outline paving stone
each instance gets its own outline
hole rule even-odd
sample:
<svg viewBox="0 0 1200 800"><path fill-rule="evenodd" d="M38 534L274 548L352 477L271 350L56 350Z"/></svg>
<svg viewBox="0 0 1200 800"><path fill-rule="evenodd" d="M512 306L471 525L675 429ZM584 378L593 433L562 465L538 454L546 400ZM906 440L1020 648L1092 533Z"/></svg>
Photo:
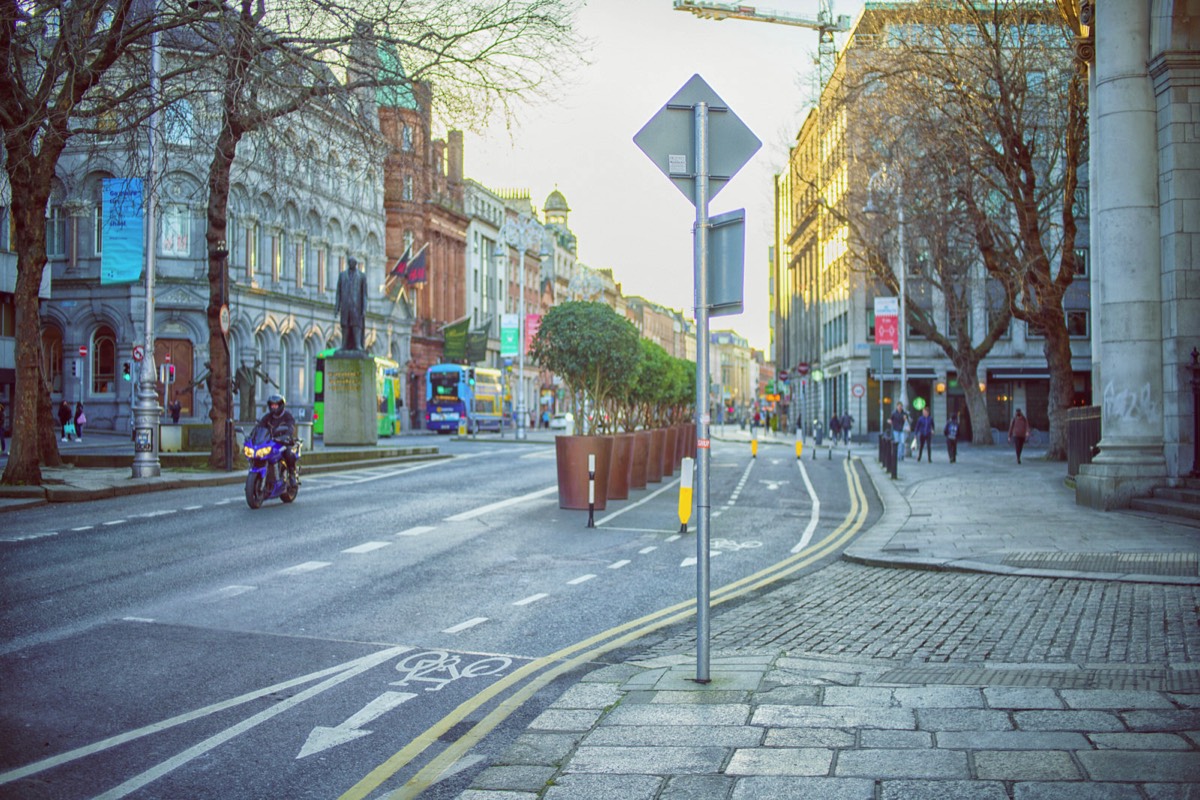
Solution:
<svg viewBox="0 0 1200 800"><path fill-rule="evenodd" d="M608 683L578 683L567 690L551 707L555 709L604 709L615 704L621 700L624 694L617 685Z"/></svg>
<svg viewBox="0 0 1200 800"><path fill-rule="evenodd" d="M1147 783L1142 785L1148 800L1195 800L1195 795L1196 784L1193 782L1188 784Z"/></svg>
<svg viewBox="0 0 1200 800"><path fill-rule="evenodd" d="M821 690L818 686L782 686L768 690L756 693L755 698L757 704L800 705L819 705Z"/></svg>
<svg viewBox="0 0 1200 800"><path fill-rule="evenodd" d="M538 794L534 793L500 791L480 790L469 789L458 796L458 800L536 800Z"/></svg>
<svg viewBox="0 0 1200 800"><path fill-rule="evenodd" d="M1185 708L1200 708L1200 693L1168 693L1168 697L1177 704Z"/></svg>
<svg viewBox="0 0 1200 800"><path fill-rule="evenodd" d="M498 763L509 765L527 764L532 765L560 765L578 743L582 734L536 733L525 733L520 736L504 754Z"/></svg>
<svg viewBox="0 0 1200 800"><path fill-rule="evenodd" d="M1194 749L1191 743L1181 736L1169 733L1100 733L1090 734L1088 737L1098 749L1141 750L1185 750Z"/></svg>
<svg viewBox="0 0 1200 800"><path fill-rule="evenodd" d="M736 781L732 776L716 775L685 775L670 778L658 800L725 800L729 798Z"/></svg>
<svg viewBox="0 0 1200 800"><path fill-rule="evenodd" d="M966 753L943 750L892 749L888 750L856 750L839 752L835 767L835 775L839 777L900 778L921 778L934 779L969 778Z"/></svg>
<svg viewBox="0 0 1200 800"><path fill-rule="evenodd" d="M727 775L776 775L819 776L828 775L834 751L825 749L803 748L742 748L735 751L732 758L724 771Z"/></svg>
<svg viewBox="0 0 1200 800"><path fill-rule="evenodd" d="M874 800L874 781L850 778L829 778L756 776L738 779L730 800L812 800L816 798L823 800ZM696 800L708 800L699 796Z"/></svg>
<svg viewBox="0 0 1200 800"><path fill-rule="evenodd" d="M1006 750L1008 751L981 751L973 753L976 775L982 780L1023 781L1063 781L1078 780L1081 776L1069 753L1060 751L1049 751L1035 752Z"/></svg>
<svg viewBox="0 0 1200 800"><path fill-rule="evenodd" d="M618 747L606 746L592 747L584 744L576 752L569 763L566 771L572 773L586 772L591 773L660 775L701 774L717 773L728 755L728 749L719 747Z"/></svg>
<svg viewBox="0 0 1200 800"><path fill-rule="evenodd" d="M984 708L983 694L980 689L963 687L926 686L928 687L898 688L893 690L893 697L902 707L927 708Z"/></svg>
<svg viewBox="0 0 1200 800"><path fill-rule="evenodd" d="M976 709L959 709L923 708L916 711L919 726L921 730L943 731L954 730L991 731L1010 730L1014 727L1007 711Z"/></svg>
<svg viewBox="0 0 1200 800"><path fill-rule="evenodd" d="M824 690L823 705L828 706L864 706L878 708L887 708L894 705L891 688L854 686L848 687L831 686Z"/></svg>
<svg viewBox="0 0 1200 800"><path fill-rule="evenodd" d="M1200 729L1200 710L1188 709L1189 710L1158 711L1133 711L1122 713L1121 716L1132 730L1139 731L1188 731Z"/></svg>
<svg viewBox="0 0 1200 800"><path fill-rule="evenodd" d="M911 709L871 709L851 707L800 707L764 705L756 708L751 720L752 724L773 727L863 728L902 729L916 729L916 719Z"/></svg>
<svg viewBox="0 0 1200 800"><path fill-rule="evenodd" d="M589 733L587 740L587 746L709 746L734 747L755 747L760 745L765 732L760 727L722 725L700 726L654 726L604 725Z"/></svg>
<svg viewBox="0 0 1200 800"><path fill-rule="evenodd" d="M737 690L726 691L692 692L668 690L660 690L649 693L648 702L654 704L676 704L709 705L748 703L752 695L749 691Z"/></svg>
<svg viewBox="0 0 1200 800"><path fill-rule="evenodd" d="M591 729L604 713L602 709L562 710L550 708L546 710L531 722L529 726L530 730L543 731L585 732Z"/></svg>
<svg viewBox="0 0 1200 800"><path fill-rule="evenodd" d="M626 800L654 800L665 779L646 775L620 775L582 774L574 773L560 776L544 795L544 800L612 800L617 797Z"/></svg>
<svg viewBox="0 0 1200 800"><path fill-rule="evenodd" d="M1086 782L1035 782L1019 782L1014 785L1014 800L1141 800L1142 796L1134 784Z"/></svg>
<svg viewBox="0 0 1200 800"><path fill-rule="evenodd" d="M967 750L1068 750L1091 749L1087 739L1082 733L1061 731L946 731L936 734L937 746L944 749Z"/></svg>
<svg viewBox="0 0 1200 800"><path fill-rule="evenodd" d="M746 704L697 705L691 704L649 704L632 706L623 704L612 711L604 720L604 725L634 725L638 726L651 725L677 726L700 725L732 725L739 726L746 723L750 715L750 706Z"/></svg>
<svg viewBox="0 0 1200 800"><path fill-rule="evenodd" d="M472 788L490 790L528 792L536 793L544 788L558 770L552 766L542 766L521 765L517 766L492 766L482 771L472 782Z"/></svg>
<svg viewBox="0 0 1200 800"><path fill-rule="evenodd" d="M881 782L881 800L1009 800L1003 784L998 782L945 780L929 781L907 780L890 780Z"/></svg>
<svg viewBox="0 0 1200 800"><path fill-rule="evenodd" d="M1108 709L1112 710L1131 709L1175 709L1174 704L1160 692L1147 691L1078 690L1064 689L1060 694L1070 709Z"/></svg>
<svg viewBox="0 0 1200 800"><path fill-rule="evenodd" d="M1077 757L1092 780L1130 782L1200 782L1200 752L1150 751L1126 751L1105 750L1078 752Z"/></svg>
<svg viewBox="0 0 1200 800"><path fill-rule="evenodd" d="M901 748L933 748L933 742L932 733L924 731L862 730L861 735L861 747L866 748L894 749Z"/></svg>
<svg viewBox="0 0 1200 800"><path fill-rule="evenodd" d="M983 693L989 707L999 709L1061 709L1066 706L1054 689L1017 687L985 687Z"/></svg>
<svg viewBox="0 0 1200 800"><path fill-rule="evenodd" d="M1108 732L1125 731L1125 726L1116 714L1092 710L1068 711L1048 711L1018 711L1013 714L1017 727L1022 730L1052 730L1098 732Z"/></svg>
<svg viewBox="0 0 1200 800"><path fill-rule="evenodd" d="M767 729L764 747L817 747L834 749L839 748L849 748L855 746L855 735L853 731L828 728L771 728Z"/></svg>

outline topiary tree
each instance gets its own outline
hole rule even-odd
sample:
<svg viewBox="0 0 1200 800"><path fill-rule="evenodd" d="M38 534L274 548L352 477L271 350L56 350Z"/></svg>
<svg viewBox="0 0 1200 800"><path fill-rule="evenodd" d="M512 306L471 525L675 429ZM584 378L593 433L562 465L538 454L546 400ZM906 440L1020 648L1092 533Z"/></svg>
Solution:
<svg viewBox="0 0 1200 800"><path fill-rule="evenodd" d="M530 358L541 367L558 375L566 385L574 406L574 435L605 432L610 425L604 418L619 387L636 372L641 354L638 334L634 325L603 303L571 301L553 307L545 314L530 347Z"/></svg>

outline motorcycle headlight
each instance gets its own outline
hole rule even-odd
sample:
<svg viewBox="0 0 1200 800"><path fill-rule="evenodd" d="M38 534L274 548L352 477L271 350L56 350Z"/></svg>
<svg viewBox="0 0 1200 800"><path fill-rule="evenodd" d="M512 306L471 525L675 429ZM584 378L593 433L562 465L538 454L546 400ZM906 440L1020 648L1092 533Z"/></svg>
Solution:
<svg viewBox="0 0 1200 800"><path fill-rule="evenodd" d="M260 458L265 458L272 454L272 449L269 445L261 448L256 452L256 456Z"/></svg>
<svg viewBox="0 0 1200 800"><path fill-rule="evenodd" d="M248 457L254 457L254 449L249 446L244 446L244 454Z"/></svg>

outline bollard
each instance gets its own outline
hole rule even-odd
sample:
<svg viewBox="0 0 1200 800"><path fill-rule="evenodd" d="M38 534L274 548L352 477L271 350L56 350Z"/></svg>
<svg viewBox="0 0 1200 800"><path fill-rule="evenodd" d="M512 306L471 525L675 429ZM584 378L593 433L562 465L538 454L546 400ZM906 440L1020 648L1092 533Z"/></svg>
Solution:
<svg viewBox="0 0 1200 800"><path fill-rule="evenodd" d="M828 453L827 460L832 460L832 456L833 446L831 445L828 450L827 453Z"/></svg>
<svg viewBox="0 0 1200 800"><path fill-rule="evenodd" d="M795 451L796 459L800 460L802 455L803 445L802 440L797 439L795 443Z"/></svg>
<svg viewBox="0 0 1200 800"><path fill-rule="evenodd" d="M595 528L594 517L595 493L595 454L588 454L588 476L589 480L588 489L588 513L587 528Z"/></svg>
<svg viewBox="0 0 1200 800"><path fill-rule="evenodd" d="M681 522L680 533L686 535L688 522L690 518L692 509L694 459L686 457L681 460L681 475L680 492L678 502L678 515Z"/></svg>
<svg viewBox="0 0 1200 800"><path fill-rule="evenodd" d="M751 440L751 448L752 458L757 458L758 442L757 437Z"/></svg>

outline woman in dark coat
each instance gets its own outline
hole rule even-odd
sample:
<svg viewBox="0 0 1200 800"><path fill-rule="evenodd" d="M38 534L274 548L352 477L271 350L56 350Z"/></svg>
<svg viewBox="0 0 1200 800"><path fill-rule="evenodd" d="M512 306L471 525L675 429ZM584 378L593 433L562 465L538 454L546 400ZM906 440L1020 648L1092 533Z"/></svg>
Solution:
<svg viewBox="0 0 1200 800"><path fill-rule="evenodd" d="M58 408L58 418L60 422L62 441L66 442L73 439L73 437L68 438L68 433L66 427L67 423L72 421L74 415L70 404L64 399Z"/></svg>
<svg viewBox="0 0 1200 800"><path fill-rule="evenodd" d="M1030 428L1027 418L1023 415L1022 410L1018 408L1010 425L1008 436L1010 442L1014 443L1018 465L1020 464L1022 451L1026 440L1029 434Z"/></svg>

